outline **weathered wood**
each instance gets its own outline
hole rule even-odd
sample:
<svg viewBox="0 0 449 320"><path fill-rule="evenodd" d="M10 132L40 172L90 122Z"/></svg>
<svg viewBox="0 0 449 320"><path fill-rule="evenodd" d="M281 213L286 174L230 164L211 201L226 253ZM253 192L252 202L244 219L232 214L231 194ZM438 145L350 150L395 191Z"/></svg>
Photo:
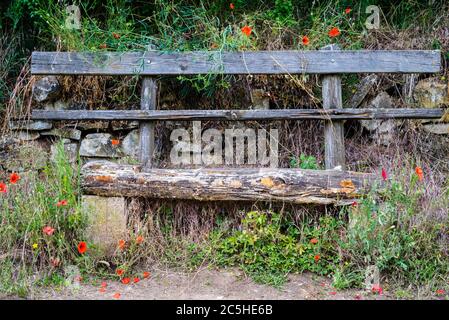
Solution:
<svg viewBox="0 0 449 320"><path fill-rule="evenodd" d="M82 52L32 52L31 74L40 75L66 75L70 74L79 75L184 75L214 73L233 74L299 74L303 73L322 74L351 73L432 73L439 72L441 64L441 55L439 50L368 50L342 51L338 50L333 52L313 51L263 51L229 52L212 51L208 52L169 52L155 51L119 53L115 52L98 52L92 53Z"/></svg>
<svg viewBox="0 0 449 320"><path fill-rule="evenodd" d="M329 120L325 122L324 134L325 144L325 165L326 169L331 169L339 166L343 169L345 169L345 156L344 133L344 123L341 121L333 121ZM322 86L323 108L326 109L342 109L342 99L341 76L337 75L325 75L322 80ZM336 45L328 45L321 50L325 51L328 50L331 52L340 48Z"/></svg>
<svg viewBox="0 0 449 320"><path fill-rule="evenodd" d="M76 121L87 120L172 120L184 121L203 120L228 121L277 120L349 120L349 119L360 120L395 119L440 119L444 113L444 109L412 108L376 109L355 109L345 108L343 109L283 109L261 110L156 110L152 111L130 110L97 110L93 111L79 110L60 110L56 111L46 110L33 110L31 117L34 120L72 120Z"/></svg>
<svg viewBox="0 0 449 320"><path fill-rule="evenodd" d="M154 131L154 122L145 121L140 123L140 160L141 164L145 167L150 167L152 164L152 159L154 151L155 140ZM149 77L145 77L142 79L141 96L141 110L146 111L155 110L157 102L157 83L155 79Z"/></svg>
<svg viewBox="0 0 449 320"><path fill-rule="evenodd" d="M279 201L303 204L307 203L324 204L348 204L353 202L355 198L368 191L375 179L372 174L327 170L278 169L264 168L259 169L251 168L243 168L157 169L153 168L146 170L139 166L121 165L104 161L86 163L82 169L82 188L84 193L103 196L117 196L177 199L193 199L203 201Z"/></svg>

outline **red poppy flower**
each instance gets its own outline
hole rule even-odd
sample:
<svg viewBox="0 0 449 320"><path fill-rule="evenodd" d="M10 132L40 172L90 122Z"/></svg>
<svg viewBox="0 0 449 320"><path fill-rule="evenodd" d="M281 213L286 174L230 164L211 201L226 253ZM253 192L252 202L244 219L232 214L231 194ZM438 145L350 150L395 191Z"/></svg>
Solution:
<svg viewBox="0 0 449 320"><path fill-rule="evenodd" d="M106 288L107 287L107 283L106 282L102 282L101 285L102 288Z"/></svg>
<svg viewBox="0 0 449 320"><path fill-rule="evenodd" d="M329 34L328 32L329 37L335 37L339 35L340 35L340 31L337 27L333 27L329 32Z"/></svg>
<svg viewBox="0 0 449 320"><path fill-rule="evenodd" d="M7 188L6 184L0 182L0 193L5 193L7 192Z"/></svg>
<svg viewBox="0 0 449 320"><path fill-rule="evenodd" d="M130 280L130 278L124 278L120 281L124 284L129 284Z"/></svg>
<svg viewBox="0 0 449 320"><path fill-rule="evenodd" d="M139 244L143 243L144 239L144 237L140 235L136 237L136 243Z"/></svg>
<svg viewBox="0 0 449 320"><path fill-rule="evenodd" d="M121 295L120 293L116 292L113 296L114 299L120 299Z"/></svg>
<svg viewBox="0 0 449 320"><path fill-rule="evenodd" d="M417 166L415 170L415 171L418 176L419 181L423 181L424 177L423 176L423 171L421 167Z"/></svg>
<svg viewBox="0 0 449 320"><path fill-rule="evenodd" d="M386 170L383 168L382 169L381 175L384 181L386 181L388 177Z"/></svg>
<svg viewBox="0 0 449 320"><path fill-rule="evenodd" d="M144 273L143 271L143 278L145 278L145 279L150 277L150 272L145 271Z"/></svg>
<svg viewBox="0 0 449 320"><path fill-rule="evenodd" d="M126 242L124 240L120 239L118 243L118 247L122 250L125 248Z"/></svg>
<svg viewBox="0 0 449 320"><path fill-rule="evenodd" d="M105 293L106 292L106 288L105 287L101 287L99 290L100 293Z"/></svg>
<svg viewBox="0 0 449 320"><path fill-rule="evenodd" d="M49 226L45 226L45 228L44 226L42 230L43 232L43 233L49 236L50 236L54 233L55 229Z"/></svg>
<svg viewBox="0 0 449 320"><path fill-rule="evenodd" d="M378 293L380 295L382 294L383 290L381 286L379 285L373 285L372 290L373 293Z"/></svg>
<svg viewBox="0 0 449 320"><path fill-rule="evenodd" d="M246 36L250 36L251 32L252 32L252 28L248 26L243 26L245 27L241 28L241 30Z"/></svg>
<svg viewBox="0 0 449 320"><path fill-rule="evenodd" d="M120 144L120 140L116 139L112 139L111 142L112 145L115 146Z"/></svg>
<svg viewBox="0 0 449 320"><path fill-rule="evenodd" d="M102 49L106 49L107 48L107 44L105 43L101 44L100 44L99 48Z"/></svg>
<svg viewBox="0 0 449 320"><path fill-rule="evenodd" d="M318 262L320 259L321 258L320 255L315 255L314 258L315 262Z"/></svg>
<svg viewBox="0 0 449 320"><path fill-rule="evenodd" d="M78 245L77 249L78 247L78 251L80 254L84 254L85 253L87 249L87 245L86 242L82 241L81 242L80 241Z"/></svg>
<svg viewBox="0 0 449 320"><path fill-rule="evenodd" d="M439 290L436 290L436 294L439 295L444 295L445 294L445 290L441 289L437 289Z"/></svg>
<svg viewBox="0 0 449 320"><path fill-rule="evenodd" d="M233 3L232 4L231 2L229 6L231 10L234 10L235 6Z"/></svg>
<svg viewBox="0 0 449 320"><path fill-rule="evenodd" d="M355 202L352 202L351 206L353 207L357 207L358 206L358 202L357 201L353 201Z"/></svg>
<svg viewBox="0 0 449 320"><path fill-rule="evenodd" d="M137 277L135 277L133 280L134 283L137 283L141 280Z"/></svg>
<svg viewBox="0 0 449 320"><path fill-rule="evenodd" d="M348 14L353 10L349 7L348 6L345 10L345 13Z"/></svg>
<svg viewBox="0 0 449 320"><path fill-rule="evenodd" d="M20 179L20 176L16 173L12 173L10 176L10 183L13 184L17 183Z"/></svg>
<svg viewBox="0 0 449 320"><path fill-rule="evenodd" d="M310 243L314 244L318 243L318 239L314 238L313 237L310 241Z"/></svg>
<svg viewBox="0 0 449 320"><path fill-rule="evenodd" d="M309 42L309 37L307 36L303 36L302 41L303 44L307 46L308 44L309 46L310 40Z"/></svg>
<svg viewBox="0 0 449 320"><path fill-rule="evenodd" d="M122 269L118 269L117 268L116 273L118 276L122 276L124 272L124 270Z"/></svg>
<svg viewBox="0 0 449 320"><path fill-rule="evenodd" d="M68 205L68 201L66 200L61 200L63 201L58 201L56 205L57 207L66 206Z"/></svg>
<svg viewBox="0 0 449 320"><path fill-rule="evenodd" d="M121 36L118 34L114 32L112 34L115 39L120 39Z"/></svg>
<svg viewBox="0 0 449 320"><path fill-rule="evenodd" d="M331 295L336 295L337 292L333 291L328 293Z"/></svg>

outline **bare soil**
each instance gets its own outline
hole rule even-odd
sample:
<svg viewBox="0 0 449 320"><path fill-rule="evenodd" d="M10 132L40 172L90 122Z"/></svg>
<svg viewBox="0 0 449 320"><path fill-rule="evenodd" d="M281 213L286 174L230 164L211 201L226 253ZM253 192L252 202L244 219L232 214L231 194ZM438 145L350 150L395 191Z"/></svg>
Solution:
<svg viewBox="0 0 449 320"><path fill-rule="evenodd" d="M237 299L260 300L269 299L280 300L284 299L299 300L340 300L393 299L392 295L385 293L378 295L362 290L349 290L339 291L332 287L330 279L307 273L296 275L291 275L288 282L280 289L270 286L256 283L236 269L212 270L205 268L193 273L186 273L169 270L153 270L150 278L134 283L125 285L118 281L106 280L107 286L102 293L100 284L85 283L81 282L78 288L71 287L38 289L31 294L30 299L41 299L64 300L70 299L81 300L112 300L116 293L120 293L120 300L164 300L193 299L216 300Z"/></svg>

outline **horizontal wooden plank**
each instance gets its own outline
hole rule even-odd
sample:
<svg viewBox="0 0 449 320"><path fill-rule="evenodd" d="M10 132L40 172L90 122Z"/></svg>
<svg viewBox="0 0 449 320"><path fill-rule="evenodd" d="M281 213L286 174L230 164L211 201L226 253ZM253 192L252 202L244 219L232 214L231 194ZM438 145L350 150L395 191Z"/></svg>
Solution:
<svg viewBox="0 0 449 320"><path fill-rule="evenodd" d="M297 203L334 204L348 204L353 202L355 198L368 191L371 185L374 185L375 176L365 173L360 173L331 170L314 170L271 168L210 168L188 169L159 169L153 168L144 170L141 166L122 165L104 161L88 162L81 170L81 185L84 193L103 196L117 196L177 199L191 199L203 201L276 201Z"/></svg>
<svg viewBox="0 0 449 320"><path fill-rule="evenodd" d="M295 51L267 51L221 52L217 51L203 52L168 52L154 51L117 53L119 52L93 52L89 53L71 52L32 52L31 74L42 75L48 74L57 75L187 75L212 73L233 74L300 74L304 73L321 74L350 73L434 73L440 71L441 59L440 50L400 50L314 51Z"/></svg>
<svg viewBox="0 0 449 320"><path fill-rule="evenodd" d="M79 110L63 110L59 111L41 110L33 110L31 120L150 120L183 120L187 121L198 120L209 120L224 121L229 120L240 121L263 120L338 120L355 119L359 120L390 119L436 119L441 118L444 113L444 109L411 108L403 109L399 108L391 109L354 109L345 108L341 109L284 109L262 110L147 110L97 110L93 111Z"/></svg>

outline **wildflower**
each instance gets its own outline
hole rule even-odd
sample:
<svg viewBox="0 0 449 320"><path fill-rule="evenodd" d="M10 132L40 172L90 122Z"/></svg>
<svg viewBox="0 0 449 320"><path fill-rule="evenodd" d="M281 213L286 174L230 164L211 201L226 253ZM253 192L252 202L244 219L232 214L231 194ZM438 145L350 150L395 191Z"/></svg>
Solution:
<svg viewBox="0 0 449 320"><path fill-rule="evenodd" d="M87 245L86 242L82 241L80 243L79 241L78 248L77 246L78 251L80 254L84 254L85 253L87 249Z"/></svg>
<svg viewBox="0 0 449 320"><path fill-rule="evenodd" d="M106 292L106 288L105 287L101 287L99 290L100 293L105 293Z"/></svg>
<svg viewBox="0 0 449 320"><path fill-rule="evenodd" d="M49 236L50 236L54 233L55 229L49 226L45 226L45 228L44 226L42 230L43 232L43 233Z"/></svg>
<svg viewBox="0 0 449 320"><path fill-rule="evenodd" d="M113 296L114 299L120 299L121 295L120 293L116 292Z"/></svg>
<svg viewBox="0 0 449 320"><path fill-rule="evenodd" d="M101 285L102 288L106 288L107 287L107 283L106 282L102 282Z"/></svg>
<svg viewBox="0 0 449 320"><path fill-rule="evenodd" d="M118 34L114 32L112 34L115 39L120 39L121 36Z"/></svg>
<svg viewBox="0 0 449 320"><path fill-rule="evenodd" d="M124 272L124 270L122 269L116 269L116 273L118 276L122 276Z"/></svg>
<svg viewBox="0 0 449 320"><path fill-rule="evenodd" d="M373 285L372 290L373 293L378 293L380 295L382 294L383 290L381 286L379 285Z"/></svg>
<svg viewBox="0 0 449 320"><path fill-rule="evenodd" d="M145 278L145 279L150 277L150 272L145 271L144 273L143 271L143 278Z"/></svg>
<svg viewBox="0 0 449 320"><path fill-rule="evenodd" d="M102 49L106 49L107 48L107 44L105 43L101 44L100 44L99 48Z"/></svg>
<svg viewBox="0 0 449 320"><path fill-rule="evenodd" d="M320 255L315 255L314 258L315 262L318 262L320 259L321 258Z"/></svg>
<svg viewBox="0 0 449 320"><path fill-rule="evenodd" d="M235 6L233 3L232 4L231 2L229 6L231 10L234 10Z"/></svg>
<svg viewBox="0 0 449 320"><path fill-rule="evenodd" d="M358 202L357 201L353 201L351 205L353 207L357 207L358 206Z"/></svg>
<svg viewBox="0 0 449 320"><path fill-rule="evenodd" d="M141 280L137 277L135 277L133 280L134 283L137 283Z"/></svg>
<svg viewBox="0 0 449 320"><path fill-rule="evenodd" d="M124 240L120 239L118 245L118 246L122 251L125 247L126 242Z"/></svg>
<svg viewBox="0 0 449 320"><path fill-rule="evenodd" d="M348 14L353 10L349 7L347 7L345 10L345 14Z"/></svg>
<svg viewBox="0 0 449 320"><path fill-rule="evenodd" d="M387 174L386 170L383 168L382 169L381 175L384 181L386 181L388 177Z"/></svg>
<svg viewBox="0 0 449 320"><path fill-rule="evenodd" d="M241 28L241 30L246 36L250 36L251 32L252 32L252 28L248 26L243 26L245 27Z"/></svg>
<svg viewBox="0 0 449 320"><path fill-rule="evenodd" d="M0 193L5 193L7 192L7 188L6 184L5 184L1 182L0 183Z"/></svg>
<svg viewBox="0 0 449 320"><path fill-rule="evenodd" d="M314 244L318 243L318 239L314 238L313 237L310 241L310 243Z"/></svg>
<svg viewBox="0 0 449 320"><path fill-rule="evenodd" d="M13 184L17 183L20 179L20 176L16 173L12 173L10 176L10 183Z"/></svg>
<svg viewBox="0 0 449 320"><path fill-rule="evenodd" d="M136 237L136 243L139 244L143 243L144 239L144 237L140 235Z"/></svg>
<svg viewBox="0 0 449 320"><path fill-rule="evenodd" d="M361 295L358 294L354 296L354 299L357 300L361 300Z"/></svg>
<svg viewBox="0 0 449 320"><path fill-rule="evenodd" d="M436 294L439 295L444 295L445 294L445 290L441 289L437 289L439 290L436 290Z"/></svg>
<svg viewBox="0 0 449 320"><path fill-rule="evenodd" d="M329 34L328 32L329 37L335 37L339 35L340 35L340 31L337 27L333 27L329 32Z"/></svg>
<svg viewBox="0 0 449 320"><path fill-rule="evenodd" d="M130 280L130 278L124 278L120 281L124 284L129 284Z"/></svg>
<svg viewBox="0 0 449 320"><path fill-rule="evenodd" d="M116 139L112 139L111 142L112 145L115 146L119 145L120 144L120 140Z"/></svg>
<svg viewBox="0 0 449 320"><path fill-rule="evenodd" d="M336 295L337 292L333 291L328 293L331 295Z"/></svg>
<svg viewBox="0 0 449 320"><path fill-rule="evenodd" d="M419 181L423 181L423 171L421 167L417 166L415 170L416 173L418 177Z"/></svg>
<svg viewBox="0 0 449 320"><path fill-rule="evenodd" d="M309 42L309 37L307 36L303 36L302 41L303 44L307 46L308 44L309 46L310 40Z"/></svg>
<svg viewBox="0 0 449 320"><path fill-rule="evenodd" d="M57 207L66 206L68 205L68 201L66 200L61 200L63 201L58 201L56 205Z"/></svg>
<svg viewBox="0 0 449 320"><path fill-rule="evenodd" d="M38 248L38 244L37 243L33 243L32 246L33 249L37 249Z"/></svg>

